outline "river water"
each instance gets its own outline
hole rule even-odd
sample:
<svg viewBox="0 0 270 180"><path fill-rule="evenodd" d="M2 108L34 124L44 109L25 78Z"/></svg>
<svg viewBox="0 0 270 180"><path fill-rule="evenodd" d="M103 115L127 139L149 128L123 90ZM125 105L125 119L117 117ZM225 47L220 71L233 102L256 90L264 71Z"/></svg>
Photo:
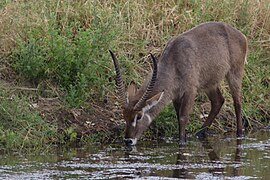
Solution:
<svg viewBox="0 0 270 180"><path fill-rule="evenodd" d="M53 152L37 155L25 154L0 155L0 179L134 179L177 179L181 178L186 179L270 179L270 130L262 130L257 132L247 134L244 138L238 139L233 135L213 136L203 141L189 136L187 146L179 147L176 140L167 139L160 142L139 142L136 148L127 149L121 144L94 145L90 147L65 149L57 149Z"/></svg>

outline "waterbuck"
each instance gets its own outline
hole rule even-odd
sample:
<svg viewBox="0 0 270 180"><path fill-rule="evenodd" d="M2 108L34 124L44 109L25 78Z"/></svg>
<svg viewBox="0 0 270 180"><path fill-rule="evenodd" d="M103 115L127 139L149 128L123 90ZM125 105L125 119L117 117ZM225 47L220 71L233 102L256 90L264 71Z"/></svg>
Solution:
<svg viewBox="0 0 270 180"><path fill-rule="evenodd" d="M128 87L127 92L125 92L125 87L122 79L118 62L115 55L110 51L114 64L116 72L116 83L119 97L123 110L123 116L126 122L125 137L124 141L126 145L135 145L142 134L148 127L161 110L172 101L176 112L179 125L179 140L181 144L186 142L185 127L189 119L195 97L198 92L206 92L207 95L211 102L211 110L200 131L196 135L202 137L205 135L205 129L211 125L214 119L219 112L224 102L219 86L221 81L226 78L228 82L234 105L237 123L237 135L241 136L244 131L241 118L241 85L245 63L247 55L247 41L245 36L239 31L226 23L220 22L210 22L201 24L182 34L176 37L171 38L165 47L158 61L151 53L153 64L153 72L149 74L139 90L132 82Z"/></svg>

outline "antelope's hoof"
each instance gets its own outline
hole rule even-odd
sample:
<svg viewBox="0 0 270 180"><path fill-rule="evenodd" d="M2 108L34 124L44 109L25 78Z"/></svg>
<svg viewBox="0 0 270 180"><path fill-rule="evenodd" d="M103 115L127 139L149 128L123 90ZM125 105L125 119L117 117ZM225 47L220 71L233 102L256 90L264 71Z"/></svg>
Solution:
<svg viewBox="0 0 270 180"><path fill-rule="evenodd" d="M200 129L195 135L197 138L201 139L205 139L206 137L206 128L202 128L204 129Z"/></svg>
<svg viewBox="0 0 270 180"><path fill-rule="evenodd" d="M181 146L185 146L187 144L186 141L186 137L184 136L180 136L179 139L179 145Z"/></svg>
<svg viewBox="0 0 270 180"><path fill-rule="evenodd" d="M238 130L237 131L237 137L244 137L244 129L240 129Z"/></svg>

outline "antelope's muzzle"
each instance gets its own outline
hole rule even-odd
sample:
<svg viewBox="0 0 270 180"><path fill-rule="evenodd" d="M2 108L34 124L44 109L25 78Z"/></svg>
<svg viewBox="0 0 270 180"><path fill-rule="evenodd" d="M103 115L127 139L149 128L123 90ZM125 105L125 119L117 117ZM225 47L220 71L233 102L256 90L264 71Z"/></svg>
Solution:
<svg viewBox="0 0 270 180"><path fill-rule="evenodd" d="M136 137L135 139L129 138L126 139L124 139L125 145L127 146L131 146L136 145L137 141Z"/></svg>

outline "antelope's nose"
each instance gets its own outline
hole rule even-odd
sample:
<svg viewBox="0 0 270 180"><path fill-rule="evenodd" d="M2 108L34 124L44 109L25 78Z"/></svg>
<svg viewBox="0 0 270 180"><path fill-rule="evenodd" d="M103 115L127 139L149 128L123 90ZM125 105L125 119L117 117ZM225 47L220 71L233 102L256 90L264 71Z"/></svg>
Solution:
<svg viewBox="0 0 270 180"><path fill-rule="evenodd" d="M124 139L124 141L126 145L127 146L131 146L133 143L132 139L127 138L129 139Z"/></svg>

